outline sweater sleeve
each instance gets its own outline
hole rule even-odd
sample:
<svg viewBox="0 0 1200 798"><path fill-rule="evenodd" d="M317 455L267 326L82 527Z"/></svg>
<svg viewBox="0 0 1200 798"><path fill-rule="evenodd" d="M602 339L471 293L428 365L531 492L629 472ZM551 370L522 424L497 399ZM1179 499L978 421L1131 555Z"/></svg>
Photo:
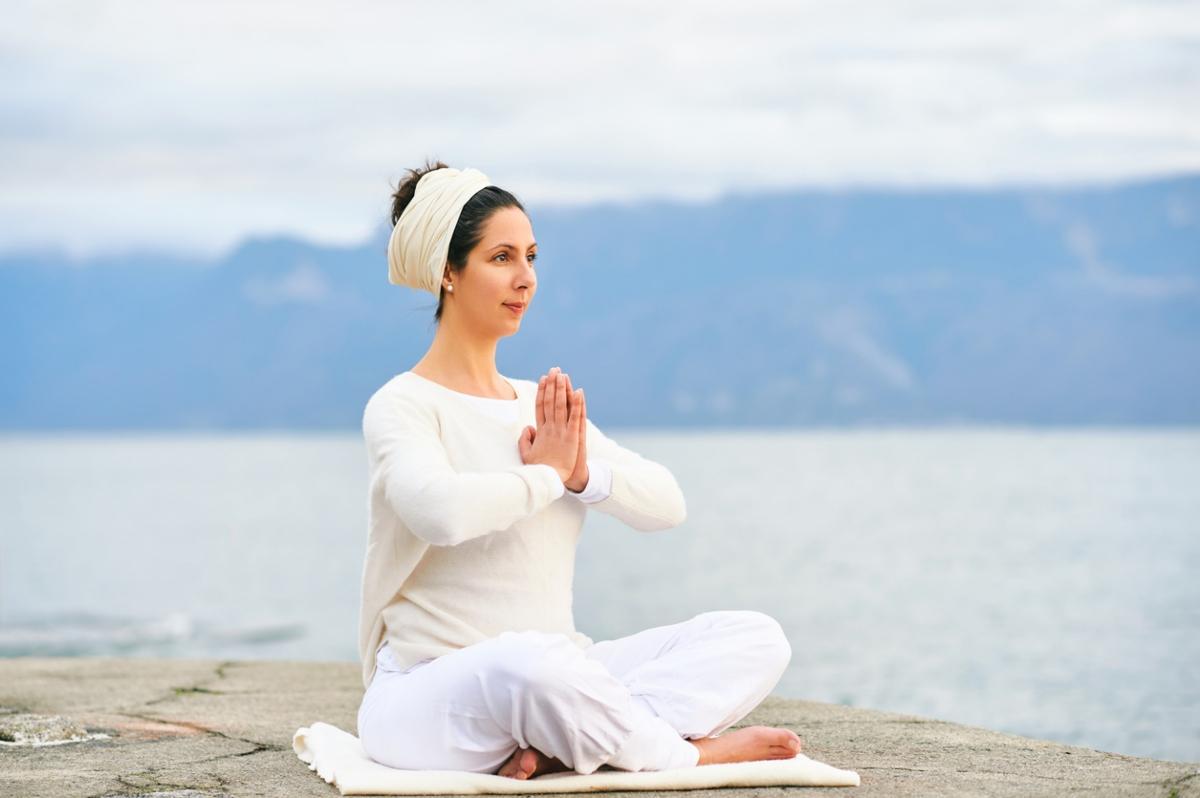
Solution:
<svg viewBox="0 0 1200 798"><path fill-rule="evenodd" d="M596 503L608 497L611 493L611 484L612 478L611 469L607 462L601 459L588 456L587 460L589 473L589 480L587 484L579 493L568 488L566 493L586 504Z"/></svg>
<svg viewBox="0 0 1200 798"><path fill-rule="evenodd" d="M671 472L664 466L620 445L606 435L588 418L587 423L587 447L590 465L592 456L604 462L611 474L611 488L608 497L587 506L613 516L639 531L653 531L671 528L682 524L686 517L686 503L681 489Z"/></svg>
<svg viewBox="0 0 1200 798"><path fill-rule="evenodd" d="M512 526L515 522L537 513L564 494L564 485L554 467L543 464L526 464L503 470L482 472L459 472L452 466L437 431L436 420L428 411L410 406L407 402L381 394L371 398L363 413L363 431L374 481L381 481L387 502L411 533L435 546L452 546Z"/></svg>

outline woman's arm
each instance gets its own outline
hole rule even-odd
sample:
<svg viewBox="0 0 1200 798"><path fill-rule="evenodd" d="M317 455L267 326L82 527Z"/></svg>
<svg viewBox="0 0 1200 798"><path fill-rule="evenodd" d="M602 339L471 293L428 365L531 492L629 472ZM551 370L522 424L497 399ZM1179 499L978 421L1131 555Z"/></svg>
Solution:
<svg viewBox="0 0 1200 798"><path fill-rule="evenodd" d="M682 524L686 517L686 505L682 491L671 472L664 466L620 445L603 433L591 420L587 419L587 450L589 466L594 461L603 461L611 473L611 492L607 497L588 506L613 516L639 531L652 531L670 528Z"/></svg>
<svg viewBox="0 0 1200 798"><path fill-rule="evenodd" d="M546 464L525 464L505 470L485 472L458 472L450 463L437 432L436 420L431 412L399 397L378 393L368 401L363 414L363 431L368 453L372 481L381 480L386 501L409 530L418 537L436 546L452 546L512 526L515 522L539 512L564 493L564 484L555 468Z"/></svg>

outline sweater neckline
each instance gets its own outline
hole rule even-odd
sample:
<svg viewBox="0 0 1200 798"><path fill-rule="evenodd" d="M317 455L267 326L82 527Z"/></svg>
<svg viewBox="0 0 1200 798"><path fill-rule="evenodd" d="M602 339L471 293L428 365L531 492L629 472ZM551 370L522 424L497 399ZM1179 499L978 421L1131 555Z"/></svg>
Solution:
<svg viewBox="0 0 1200 798"><path fill-rule="evenodd" d="M471 401L489 403L495 403L499 405L509 405L520 402L521 392L509 379L500 374L501 379L505 381L513 390L516 395L514 399L501 399L490 397L484 397L457 391L410 370L403 373L408 375L445 393Z"/></svg>

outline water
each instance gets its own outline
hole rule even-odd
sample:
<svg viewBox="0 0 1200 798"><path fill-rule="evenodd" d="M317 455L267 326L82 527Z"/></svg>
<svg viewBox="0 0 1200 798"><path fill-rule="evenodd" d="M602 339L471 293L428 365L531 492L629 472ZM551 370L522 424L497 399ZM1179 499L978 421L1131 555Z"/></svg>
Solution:
<svg viewBox="0 0 1200 798"><path fill-rule="evenodd" d="M759 609L779 619L793 644L793 661L775 694L921 715L1128 754L1200 762L1200 430L959 429L679 433L607 432L619 442L672 468L687 496L689 519L678 529L643 534L593 511L578 552L575 610L578 628L599 641L714 609ZM356 660L357 603L365 537L366 463L361 438L354 433L330 435L9 436L0 439L0 657L39 654Z"/></svg>

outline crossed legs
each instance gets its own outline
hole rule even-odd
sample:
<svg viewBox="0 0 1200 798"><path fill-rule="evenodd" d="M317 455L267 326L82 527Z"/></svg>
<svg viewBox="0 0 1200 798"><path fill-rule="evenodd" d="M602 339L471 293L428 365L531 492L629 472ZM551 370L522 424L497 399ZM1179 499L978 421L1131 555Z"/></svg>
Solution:
<svg viewBox="0 0 1200 798"><path fill-rule="evenodd" d="M657 627L581 649L563 635L538 632L509 632L443 656L408 673L377 673L360 712L358 733L371 758L394 767L417 769L456 769L528 777L557 768L590 774L603 765L626 770L654 770L752 758L776 758L795 755L800 740L789 730L754 727L711 740L742 718L770 694L790 661L791 651L779 623L756 611L716 611L703 613L681 623ZM732 751L748 745L734 736L755 738L751 753Z"/></svg>

